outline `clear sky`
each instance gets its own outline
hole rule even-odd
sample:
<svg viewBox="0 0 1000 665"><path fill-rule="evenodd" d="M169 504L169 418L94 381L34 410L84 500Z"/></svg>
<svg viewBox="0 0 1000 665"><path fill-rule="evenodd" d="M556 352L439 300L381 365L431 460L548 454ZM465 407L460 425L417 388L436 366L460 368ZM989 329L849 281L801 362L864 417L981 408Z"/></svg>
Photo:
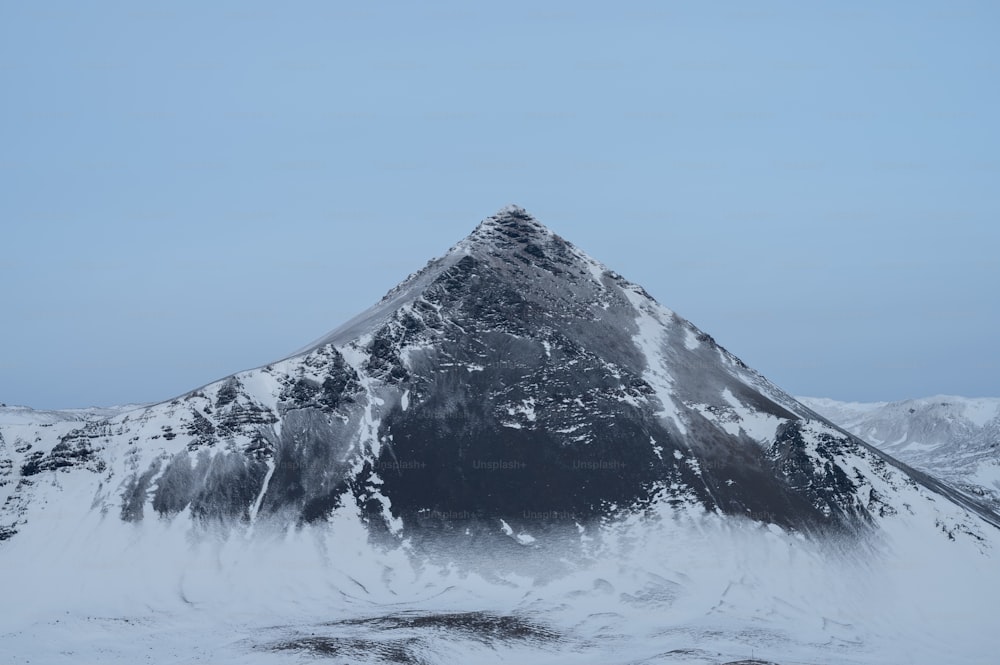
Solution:
<svg viewBox="0 0 1000 665"><path fill-rule="evenodd" d="M890 400L935 394L1000 395L1000 266L1000 4L993 2L742 2L265 3L239 2L2 2L0 10L0 402L57 408L166 399L214 379L285 356L363 309L506 203L516 204L689 319L790 393L856 400Z"/></svg>

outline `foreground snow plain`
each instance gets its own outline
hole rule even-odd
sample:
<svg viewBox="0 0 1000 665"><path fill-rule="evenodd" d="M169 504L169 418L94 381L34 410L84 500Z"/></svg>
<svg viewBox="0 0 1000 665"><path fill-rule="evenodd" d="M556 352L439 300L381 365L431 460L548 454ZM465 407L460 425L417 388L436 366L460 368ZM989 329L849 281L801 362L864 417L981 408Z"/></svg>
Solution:
<svg viewBox="0 0 1000 665"><path fill-rule="evenodd" d="M208 532L182 517L127 525L93 511L83 519L55 514L2 557L4 602L0 606L0 661L12 663L231 663L731 663L750 659L783 664L993 663L1000 642L995 629L995 602L1000 593L996 529L988 530L984 540L912 539L905 518L870 542L816 542L769 525L704 514L699 508L661 507L644 515L626 516L574 538L538 539L526 546L509 537L507 546L433 551L406 544L391 548L372 545L358 515L341 508L326 525L271 531L263 522L242 531Z"/></svg>

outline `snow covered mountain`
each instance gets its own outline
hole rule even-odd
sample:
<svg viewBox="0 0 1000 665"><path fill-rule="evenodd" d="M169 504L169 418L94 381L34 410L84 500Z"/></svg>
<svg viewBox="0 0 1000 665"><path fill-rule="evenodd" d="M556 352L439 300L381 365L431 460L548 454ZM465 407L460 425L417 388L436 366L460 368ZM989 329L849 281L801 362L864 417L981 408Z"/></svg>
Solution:
<svg viewBox="0 0 1000 665"><path fill-rule="evenodd" d="M219 381L162 404L100 420L7 452L9 492L0 525L6 538L30 526L29 505L67 472L89 488L93 503L129 522L188 511L198 519L253 523L262 518L297 524L322 520L346 502L358 505L371 526L397 534L403 527L448 529L470 520L526 532L560 522L583 523L659 501L695 504L707 510L771 523L805 532L832 529L855 532L903 510L897 492L912 487L936 511L934 496L941 492L996 523L997 517L832 427L716 344L713 339L653 300L649 295L549 231L521 209L511 207L484 221L470 236L394 289L377 305L290 358Z"/></svg>
<svg viewBox="0 0 1000 665"><path fill-rule="evenodd" d="M8 645L38 644L38 634L62 644L87 631L83 617L148 617L152 607L175 613L174 635L213 637L185 608L196 607L201 617L240 614L244 642L222 644L235 662L246 662L249 653L333 655L360 662L467 662L470 639L481 662L549 658L564 647L584 661L603 648L602 662L722 662L748 656L749 646L802 662L863 662L922 632L921 615L894 607L931 593L937 606L975 608L1000 586L1000 575L978 575L994 563L1000 517L980 500L898 462L795 400L645 292L544 227L521 208L509 207L482 222L473 233L395 288L375 306L288 358L214 382L169 401L75 423L29 424L30 432L0 427L0 585L38 620L6 617ZM940 641L963 639L972 659L992 647L981 613L936 622ZM928 572L945 560L962 578L927 583ZM73 607L76 629L51 619L55 607ZM943 653L927 646L911 650L914 662ZM278 608L295 622L277 628L272 617ZM131 632L160 646L163 633ZM137 653L104 645L128 663Z"/></svg>
<svg viewBox="0 0 1000 665"><path fill-rule="evenodd" d="M798 398L802 403L882 450L914 467L945 480L968 493L983 498L996 510L1000 510L1000 398L970 398L940 395L931 397L893 402L861 403L843 402L822 398Z"/></svg>

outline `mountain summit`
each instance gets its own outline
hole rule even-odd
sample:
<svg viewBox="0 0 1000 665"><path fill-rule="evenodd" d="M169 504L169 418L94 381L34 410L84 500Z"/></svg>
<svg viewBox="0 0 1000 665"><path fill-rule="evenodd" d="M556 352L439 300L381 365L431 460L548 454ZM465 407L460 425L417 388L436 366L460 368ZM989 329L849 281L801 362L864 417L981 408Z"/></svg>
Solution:
<svg viewBox="0 0 1000 665"><path fill-rule="evenodd" d="M126 522L186 514L197 522L302 524L325 520L334 510L353 505L371 528L392 533L429 529L471 533L471 527L526 533L562 523L583 525L660 504L770 524L805 533L862 533L904 515L916 515L947 535L975 534L985 520L997 525L1000 518L971 498L905 466L836 427L767 381L690 323L657 303L650 295L547 229L520 207L508 206L484 221L466 238L393 289L376 305L289 358L226 378L165 403L91 422L51 440L3 447L6 500L0 513L0 538L32 527L31 512L70 485L88 498L78 504L114 514Z"/></svg>

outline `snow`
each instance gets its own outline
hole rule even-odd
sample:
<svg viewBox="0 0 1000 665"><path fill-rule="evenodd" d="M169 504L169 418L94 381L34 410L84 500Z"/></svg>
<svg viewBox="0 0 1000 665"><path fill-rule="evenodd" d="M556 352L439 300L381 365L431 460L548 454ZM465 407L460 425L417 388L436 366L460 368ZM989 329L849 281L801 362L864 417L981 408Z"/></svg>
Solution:
<svg viewBox="0 0 1000 665"><path fill-rule="evenodd" d="M927 541L923 522L910 515L888 525L885 537L859 547L813 542L777 528L660 506L649 516L626 516L592 531L576 553L500 522L500 530L523 547L517 555L463 549L432 558L414 557L406 547L383 549L371 545L355 508L338 510L327 525L271 532L261 521L252 545L238 534L206 534L185 538L194 525L184 517L129 526L84 513L59 517L15 548L0 550L4 578L5 602L0 608L0 660L15 663L141 662L288 663L310 660L306 651L272 651L270 645L304 636L328 636L413 647L422 662L451 663L546 662L572 664L661 662L663 653L688 649L682 663L724 663L754 657L775 662L841 665L912 663L919 665L988 663L998 647L994 609L1000 581L994 556L944 538ZM377 625L401 614L430 617L475 612L530 621L558 637L533 641L492 632L470 634L444 627L379 630ZM378 651L359 652L345 662L381 663ZM80 528L64 528L84 515Z"/></svg>
<svg viewBox="0 0 1000 665"><path fill-rule="evenodd" d="M974 471L968 478L968 480L978 485L985 487L992 487L1000 491L1000 459L989 461L978 464Z"/></svg>
<svg viewBox="0 0 1000 665"><path fill-rule="evenodd" d="M660 306L632 288L628 287L621 290L635 309L638 331L632 339L646 359L646 368L643 377L653 389L661 408L657 416L670 419L682 434L688 432L674 403L673 377L664 359L663 350L665 340L666 322L674 315L668 310Z"/></svg>
<svg viewBox="0 0 1000 665"><path fill-rule="evenodd" d="M59 410L38 410L23 406L10 406L0 407L0 427L15 426L53 424L61 422L85 422L107 418L146 407L140 403L119 406L105 407L95 407Z"/></svg>
<svg viewBox="0 0 1000 665"><path fill-rule="evenodd" d="M740 423L739 427L749 436L762 444L766 445L773 441L778 427L787 420L748 407L742 403L726 388L723 392L723 398L732 408Z"/></svg>
<svg viewBox="0 0 1000 665"><path fill-rule="evenodd" d="M255 522L261 505L265 496L276 467L273 459L267 459L267 471L263 481L261 489L250 510L249 515L251 524Z"/></svg>
<svg viewBox="0 0 1000 665"><path fill-rule="evenodd" d="M512 416L520 414L529 422L535 422L537 419L537 414L535 410L536 400L532 397L522 400L520 404L506 407L508 415ZM520 429L520 425L516 428Z"/></svg>
<svg viewBox="0 0 1000 665"><path fill-rule="evenodd" d="M371 340L367 336L356 342L337 349L357 374L361 385L365 393L365 402L367 406L363 413L358 442L360 449L368 453L372 461L378 459L381 449L381 445L378 435L378 430L380 419L380 408L386 401L377 395L378 386L376 381L370 377L364 369L369 359L368 353L363 350Z"/></svg>
<svg viewBox="0 0 1000 665"><path fill-rule="evenodd" d="M728 388L724 388L721 397L727 407L698 403L690 403L689 406L702 414L705 418L730 435L734 436L743 433L764 446L769 445L774 439L778 427L787 420L768 413L759 411L748 407L738 400Z"/></svg>
<svg viewBox="0 0 1000 665"><path fill-rule="evenodd" d="M663 448L656 441L653 437L650 437L650 443L654 452L658 459L663 459Z"/></svg>
<svg viewBox="0 0 1000 665"><path fill-rule="evenodd" d="M966 398L948 397L941 400L946 399L960 402L963 408L963 416L978 427L983 427L989 422L1000 417L1000 399L994 398Z"/></svg>
<svg viewBox="0 0 1000 665"><path fill-rule="evenodd" d="M597 261L583 254L584 259L583 262L589 271L594 282L603 288L603 279L604 275L607 271L606 267Z"/></svg>
<svg viewBox="0 0 1000 665"><path fill-rule="evenodd" d="M689 328L685 328L684 331L685 336L684 340L685 348L691 351L695 350L701 346L701 344L693 330Z"/></svg>
<svg viewBox="0 0 1000 665"><path fill-rule="evenodd" d="M910 409L922 411L932 408L940 409L942 415L949 414L962 419L977 427L982 427L991 421L1000 417L1000 398L972 398L950 395L938 395L896 402L846 402L826 398L804 397L798 398L802 403L837 422L851 422L881 414L899 419L909 418Z"/></svg>

